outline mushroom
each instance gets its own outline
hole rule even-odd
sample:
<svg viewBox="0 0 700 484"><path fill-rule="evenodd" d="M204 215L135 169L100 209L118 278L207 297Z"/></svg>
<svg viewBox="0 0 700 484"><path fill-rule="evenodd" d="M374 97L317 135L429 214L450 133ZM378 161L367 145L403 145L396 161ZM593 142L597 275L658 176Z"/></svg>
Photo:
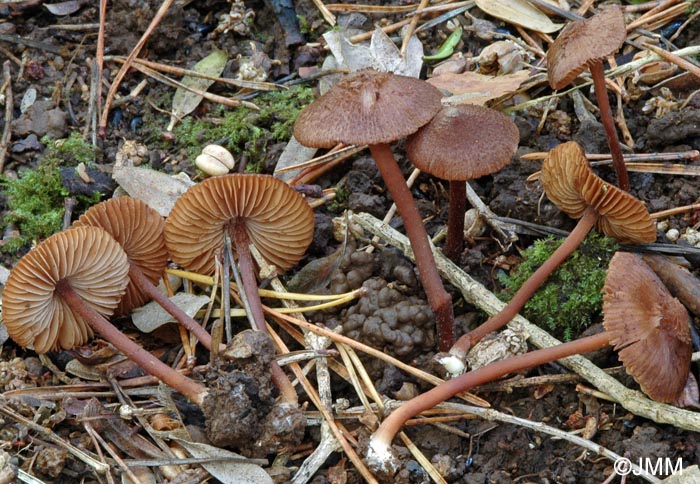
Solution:
<svg viewBox="0 0 700 484"><path fill-rule="evenodd" d="M523 284L510 301L502 310L476 329L462 336L449 352L454 358L448 362L459 367L469 349L485 335L502 327L514 317L546 279L580 244L592 228L597 225L599 231L625 244L652 243L656 238L656 231L652 220L643 204L630 194L605 182L592 172L582 147L574 142L567 142L552 149L543 163L541 179L546 193L551 201L570 216L580 220L559 248Z"/></svg>
<svg viewBox="0 0 700 484"><path fill-rule="evenodd" d="M516 152L519 140L519 131L509 117L495 110L482 106L465 104L461 105L444 107L430 122L408 138L406 149L409 158L418 169L432 175L450 182L447 238L444 250L445 255L454 261L462 253L464 237L464 217L466 210L466 181L490 174L499 170L508 163Z"/></svg>
<svg viewBox="0 0 700 484"><path fill-rule="evenodd" d="M555 346L530 352L495 362L442 383L430 390L410 400L394 411L381 424L370 440L368 451L368 462L375 468L388 473L395 473L396 465L390 450L391 441L407 420L462 392L505 375L573 355L589 352L610 345L619 350L620 357L628 371L651 398L670 403L680 396L687 381L692 350L687 311L637 255L618 251L611 260L604 288L604 325L606 330L598 334Z"/></svg>
<svg viewBox="0 0 700 484"><path fill-rule="evenodd" d="M589 68L593 80L596 97L601 115L601 121L605 130L620 188L629 192L629 181L614 123L612 112L608 98L602 61L606 57L613 54L620 48L626 36L625 22L622 10L619 6L608 6L590 18L568 24L557 37L547 53L548 75L549 84L554 89L560 89L567 85L585 69Z"/></svg>
<svg viewBox="0 0 700 484"><path fill-rule="evenodd" d="M206 274L213 274L215 259L224 249L225 234L229 235L234 244L239 263L243 289L248 297L253 320L258 330L266 332L265 321L249 245L253 244L268 263L283 271L297 263L304 254L313 237L314 225L313 212L302 196L284 183L269 175L231 174L208 179L188 189L176 202L165 224L165 234L166 244L173 261L189 270ZM274 381L283 394L285 401L296 401L296 393L283 370L273 361L271 367Z"/></svg>
<svg viewBox="0 0 700 484"><path fill-rule="evenodd" d="M10 336L21 346L32 346L38 353L71 348L86 343L95 331L148 372L182 393L199 406L208 392L206 388L175 371L131 340L105 319L117 306L128 284L129 264L125 253L117 242L105 231L97 227L81 226L51 236L22 258L10 274L3 295L3 317Z"/></svg>
<svg viewBox="0 0 700 484"><path fill-rule="evenodd" d="M414 200L388 144L415 132L429 121L441 108L441 95L438 89L423 81L386 72L378 72L368 69L351 74L311 104L301 111L294 125L294 136L303 145L319 148L331 148L339 143L361 145L369 145L370 151L402 218L407 235L410 240L421 280L429 303L437 319L439 349L446 352L454 341L454 320L451 297L444 287L433 256L429 239Z"/></svg>
<svg viewBox="0 0 700 484"><path fill-rule="evenodd" d="M168 255L163 234L165 222L160 214L138 199L120 196L95 205L89 209L75 222L74 226L88 225L104 229L121 245L127 255L129 266L129 282L124 295L115 312L118 315L128 314L132 309L144 305L148 300L153 299L202 342L207 349L211 349L211 337L208 332L154 286L160 279L166 265Z"/></svg>

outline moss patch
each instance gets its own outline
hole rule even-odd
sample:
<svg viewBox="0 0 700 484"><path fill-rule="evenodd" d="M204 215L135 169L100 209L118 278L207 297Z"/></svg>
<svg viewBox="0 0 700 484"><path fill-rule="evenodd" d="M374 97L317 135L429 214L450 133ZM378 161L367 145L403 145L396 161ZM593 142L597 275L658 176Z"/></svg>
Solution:
<svg viewBox="0 0 700 484"><path fill-rule="evenodd" d="M548 330L556 337L571 340L600 317L602 306L602 290L609 261L618 246L614 240L592 232L581 245L546 281L524 307L522 314L532 322ZM506 288L500 297L508 302L523 283L561 244L562 240L549 237L535 242L533 246L523 252L524 261L508 276L501 277L501 282Z"/></svg>

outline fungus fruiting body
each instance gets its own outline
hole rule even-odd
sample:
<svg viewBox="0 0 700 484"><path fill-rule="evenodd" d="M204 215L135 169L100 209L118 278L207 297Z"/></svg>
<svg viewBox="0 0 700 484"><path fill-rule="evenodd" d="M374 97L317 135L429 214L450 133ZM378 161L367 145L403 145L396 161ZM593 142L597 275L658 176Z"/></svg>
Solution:
<svg viewBox="0 0 700 484"><path fill-rule="evenodd" d="M573 355L592 351L610 344L620 351L620 357L628 371L648 395L663 402L672 402L680 396L687 381L692 348L690 342L687 311L669 292L663 284L637 255L619 252L612 257L604 289L604 332L552 347L534 351L493 363L451 379L414 398L392 412L371 437L368 452L368 461L375 467L386 472L394 472L396 464L390 450L391 441L407 420L462 392L505 375Z"/></svg>
<svg viewBox="0 0 700 484"><path fill-rule="evenodd" d="M604 234L615 238L622 243L648 243L655 240L656 232L652 220L643 204L631 195L605 182L592 172L581 147L576 142L567 142L552 149L542 165L542 181L545 191L552 202L573 218L578 218L579 222L562 244L542 266L524 283L504 309L474 330L462 336L450 351L457 359L462 360L469 349L485 335L502 327L512 319L547 278L579 245L591 229L595 226Z"/></svg>
<svg viewBox="0 0 700 484"><path fill-rule="evenodd" d="M514 123L505 115L492 109L475 105L446 106L426 125L409 137L406 147L407 154L416 167L425 172L449 182L449 201L447 238L444 250L445 255L454 261L462 253L463 243L464 215L466 211L466 181L498 171L509 162L516 151L519 139L519 132Z"/></svg>
<svg viewBox="0 0 700 484"><path fill-rule="evenodd" d="M294 136L303 145L320 148L330 148L339 143L361 145L369 145L370 151L402 218L407 235L410 240L421 280L429 302L437 320L439 347L444 352L454 343L454 321L451 298L444 287L436 266L431 247L422 219L392 152L389 144L413 133L428 122L441 108L441 94L436 88L418 79L370 70L363 70L350 75L302 111L297 118L294 127Z"/></svg>
<svg viewBox="0 0 700 484"><path fill-rule="evenodd" d="M10 274L3 295L3 317L11 337L21 346L31 346L40 353L61 349L69 349L87 342L94 330L148 372L179 391L199 405L207 393L206 388L185 377L163 363L127 337L105 319L117 306L129 281L129 264L123 248L105 231L97 227L81 226L51 236L22 258Z"/></svg>
<svg viewBox="0 0 700 484"><path fill-rule="evenodd" d="M547 54L548 76L550 86L554 89L561 89L572 81L587 67L590 71L594 84L595 92L609 146L618 178L618 184L624 191L629 191L629 181L620 146L608 97L602 61L606 57L613 54L620 48L626 36L624 16L620 7L610 6L590 18L568 24L557 37Z"/></svg>
<svg viewBox="0 0 700 484"><path fill-rule="evenodd" d="M120 197L111 199L93 206L75 222L75 226L87 225L101 228L108 232L122 247L127 255L129 266L129 284L115 314L127 314L134 308L141 306L151 299L155 300L178 321L198 338L207 349L211 349L211 337L206 330L166 297L155 285L159 281L166 266L167 254L163 232L165 223L160 215L140 200L128 197Z"/></svg>
<svg viewBox="0 0 700 484"><path fill-rule="evenodd" d="M258 330L267 331L262 307L258 293L258 286L249 245L254 245L266 261L281 271L286 270L301 259L312 239L314 224L313 212L302 196L284 183L268 175L233 174L210 178L191 188L178 199L166 222L165 232L166 244L173 260L189 270L210 274L214 271L215 258L221 255L227 233L234 243L245 293L248 298L253 320ZM273 361L271 365L274 381L285 395L285 401L296 401L296 393L282 369Z"/></svg>

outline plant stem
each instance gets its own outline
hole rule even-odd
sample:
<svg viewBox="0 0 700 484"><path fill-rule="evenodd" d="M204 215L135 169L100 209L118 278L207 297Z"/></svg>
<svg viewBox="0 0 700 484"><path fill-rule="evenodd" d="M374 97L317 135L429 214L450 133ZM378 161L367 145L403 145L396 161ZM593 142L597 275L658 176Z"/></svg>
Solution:
<svg viewBox="0 0 700 484"><path fill-rule="evenodd" d="M621 189L629 192L630 187L629 180L623 157L619 140L615 126L612 112L608 97L603 67L601 59L590 64L589 68L593 79L595 92L596 97L600 111L601 119L606 135L611 154L618 179L618 184Z"/></svg>
<svg viewBox="0 0 700 484"><path fill-rule="evenodd" d="M449 186L449 197L448 220L447 236L445 245L443 251L446 256L455 263L462 252L464 244L464 217L466 210L466 181L450 181Z"/></svg>
<svg viewBox="0 0 700 484"><path fill-rule="evenodd" d="M470 348L488 334L506 325L510 320L514 318L536 291L566 258L573 253L593 227L600 216L594 208L590 207L585 210L583 215L573 230L555 251L523 284L510 301L502 310L480 326L459 338L459 339L449 352L463 361Z"/></svg>
<svg viewBox="0 0 700 484"><path fill-rule="evenodd" d="M239 217L231 226L230 234L236 248L241 278L243 287L239 289L244 291L255 323L256 329L268 333L263 310L258 291L258 284L254 269L254 264L249 247L250 240L243 222ZM280 392L282 400L287 403L298 405L298 395L287 375L275 360L270 362L271 377Z"/></svg>
<svg viewBox="0 0 700 484"><path fill-rule="evenodd" d="M406 421L461 392L466 391L474 387L494 380L505 375L573 355L596 350L609 344L609 336L604 332L549 348L533 351L520 355L495 362L473 371L463 374L456 378L444 382L430 390L410 400L390 414L371 437L369 452L380 461L381 466L383 459L390 459L389 448L394 437Z"/></svg>
<svg viewBox="0 0 700 484"><path fill-rule="evenodd" d="M68 280L64 279L57 283L56 288L57 293L98 333L130 359L135 362L148 373L156 377L182 394L195 404L201 406L204 398L208 393L207 388L181 374L162 362L153 355L135 343L110 323L82 299L70 285Z"/></svg>
<svg viewBox="0 0 700 484"><path fill-rule="evenodd" d="M420 278L430 306L436 318L438 337L438 347L440 351L448 351L454 342L454 319L451 296L445 289L434 260L429 239L419 212L391 150L388 144L370 145L370 151L402 218L405 229L413 250Z"/></svg>
<svg viewBox="0 0 700 484"><path fill-rule="evenodd" d="M156 302L188 330L190 330L206 349L211 350L212 339L210 334L199 324L161 292L148 280L140 269L135 264L130 263L129 275L132 282L144 293Z"/></svg>

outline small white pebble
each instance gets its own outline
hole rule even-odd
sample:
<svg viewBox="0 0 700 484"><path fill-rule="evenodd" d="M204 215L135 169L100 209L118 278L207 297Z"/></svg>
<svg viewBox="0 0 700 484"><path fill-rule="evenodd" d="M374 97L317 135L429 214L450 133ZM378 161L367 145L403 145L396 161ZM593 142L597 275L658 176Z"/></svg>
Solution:
<svg viewBox="0 0 700 484"><path fill-rule="evenodd" d="M198 168L208 175L215 176L227 174L235 165L235 161L231 153L222 146L212 144L205 147L200 155L195 159L195 163Z"/></svg>
<svg viewBox="0 0 700 484"><path fill-rule="evenodd" d="M694 246L700 243L700 232L694 229L690 228L689 227L683 235L683 238L690 244Z"/></svg>
<svg viewBox="0 0 700 484"><path fill-rule="evenodd" d="M669 227L669 222L664 220L657 223L656 227L658 231L660 231L665 232Z"/></svg>
<svg viewBox="0 0 700 484"><path fill-rule="evenodd" d="M666 236L669 241L673 242L677 241L680 235L680 232L676 229L672 228L666 232Z"/></svg>

